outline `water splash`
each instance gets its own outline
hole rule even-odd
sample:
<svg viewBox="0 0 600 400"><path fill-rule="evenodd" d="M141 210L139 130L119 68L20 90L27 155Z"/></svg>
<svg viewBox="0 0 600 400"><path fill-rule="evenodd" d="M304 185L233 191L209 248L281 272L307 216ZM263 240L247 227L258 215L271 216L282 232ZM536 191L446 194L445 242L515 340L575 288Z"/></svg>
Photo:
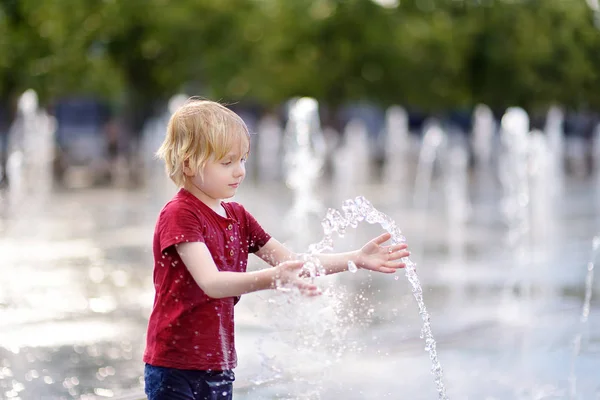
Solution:
<svg viewBox="0 0 600 400"><path fill-rule="evenodd" d="M371 224L380 224L382 228L391 234L391 240L392 244L406 243L406 239L394 221L387 215L379 211L364 197L359 196L354 199L349 199L343 202L342 211L330 208L322 222L324 233L323 239L319 242L309 246L309 252L306 256L305 270L312 277L325 274L323 268L314 255L332 249L333 239L333 232L343 237L348 227L356 228L359 222L365 221ZM416 272L416 264L408 257L401 260L406 264L405 273L412 287L412 291L418 305L423 324L421 331L421 336L425 341L425 349L429 354L432 364L431 371L434 377L439 400L448 400L443 382L443 371L437 355L436 343L431 330L430 316L423 301L423 291Z"/></svg>
<svg viewBox="0 0 600 400"><path fill-rule="evenodd" d="M585 294L580 321L579 329L573 340L573 352L572 356L569 380L570 390L570 399L577 399L577 379L575 371L575 367L576 359L580 353L583 333L583 328L587 323L590 310L593 287L594 271L595 261L598 255L600 248L600 236L597 236L593 239L590 259L587 265L587 271L585 283Z"/></svg>
<svg viewBox="0 0 600 400"><path fill-rule="evenodd" d="M250 380L255 387L267 385L284 383L289 393L290 398L298 399L305 398L315 400L321 399L320 393L327 383L327 377L322 376L318 371L340 365L345 355L351 353L359 353L361 349L359 342L347 338L352 327L370 325L372 315L368 312L348 311L347 304L357 304L362 301L360 297L348 292L345 288L338 286L324 287L322 295L306 302L306 296L296 288L280 288L275 292L264 292L268 297L269 309L268 313L274 317L271 331L260 335L256 342L261 364L256 376ZM290 306L294 309L294 313L289 312ZM307 398L307 392L314 393ZM295 360L290 364L289 359Z"/></svg>

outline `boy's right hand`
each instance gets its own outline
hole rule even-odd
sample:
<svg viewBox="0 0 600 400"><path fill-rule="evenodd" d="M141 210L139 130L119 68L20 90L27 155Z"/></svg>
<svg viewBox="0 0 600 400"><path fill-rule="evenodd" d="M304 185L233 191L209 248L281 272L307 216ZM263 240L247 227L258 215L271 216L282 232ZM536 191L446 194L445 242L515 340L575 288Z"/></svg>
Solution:
<svg viewBox="0 0 600 400"><path fill-rule="evenodd" d="M300 271L305 262L301 260L292 260L283 262L274 267L275 269L275 287L281 286L290 285L300 290L301 293L310 296L320 295L321 293L320 289L315 285L299 277Z"/></svg>

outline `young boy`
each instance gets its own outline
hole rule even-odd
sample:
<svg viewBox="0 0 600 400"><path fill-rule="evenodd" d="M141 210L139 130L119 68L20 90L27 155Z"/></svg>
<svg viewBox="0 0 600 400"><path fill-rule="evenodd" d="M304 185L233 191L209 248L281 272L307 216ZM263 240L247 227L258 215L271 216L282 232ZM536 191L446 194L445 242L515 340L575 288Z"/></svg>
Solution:
<svg viewBox="0 0 600 400"><path fill-rule="evenodd" d="M289 285L310 296L320 294L315 285L299 276L303 263L297 255L272 238L239 203L222 201L234 196L245 175L245 164L249 149L249 132L241 118L223 105L210 101L191 99L171 116L164 142L156 154L165 161L167 173L181 190L163 207L156 224L153 243L155 299L148 326L146 350L143 359L145 363L145 390L149 400L232 400L233 369L237 363L234 341L234 306L242 294ZM347 271L349 261L353 261L358 267L390 274L405 266L400 259L409 255L405 245L382 246L391 236L384 234L370 241L358 251L318 256L327 273ZM246 273L248 253L253 253L274 267Z"/></svg>

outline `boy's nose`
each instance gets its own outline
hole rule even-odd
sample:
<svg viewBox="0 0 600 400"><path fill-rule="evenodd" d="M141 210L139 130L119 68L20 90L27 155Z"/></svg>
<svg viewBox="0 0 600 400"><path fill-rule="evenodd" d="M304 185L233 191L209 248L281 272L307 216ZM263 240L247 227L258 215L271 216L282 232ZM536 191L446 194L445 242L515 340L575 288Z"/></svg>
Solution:
<svg viewBox="0 0 600 400"><path fill-rule="evenodd" d="M234 176L239 177L245 175L245 166L241 164L237 166L237 167L234 171Z"/></svg>

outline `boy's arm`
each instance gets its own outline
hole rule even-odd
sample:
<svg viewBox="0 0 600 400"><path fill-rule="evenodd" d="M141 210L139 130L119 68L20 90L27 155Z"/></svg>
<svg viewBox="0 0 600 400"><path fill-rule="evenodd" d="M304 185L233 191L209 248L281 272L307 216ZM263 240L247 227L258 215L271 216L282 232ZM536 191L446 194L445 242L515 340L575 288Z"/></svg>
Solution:
<svg viewBox="0 0 600 400"><path fill-rule="evenodd" d="M272 266L275 266L280 263L286 261L293 260L297 260L300 258L299 255L293 252L278 241L274 238L270 238L264 246L263 246L254 254Z"/></svg>
<svg viewBox="0 0 600 400"><path fill-rule="evenodd" d="M407 245L403 244L387 246L382 245L391 237L389 233L385 233L370 241L359 250L342 253L318 254L316 256L324 267L326 274L331 274L346 271L348 270L348 262L351 261L357 265L357 267L385 273L394 273L398 268L402 268L406 265L399 260L402 258L407 257L411 254L406 250ZM281 262L299 259L301 256L291 251L275 239L272 238L255 254L271 265L276 265Z"/></svg>
<svg viewBox="0 0 600 400"><path fill-rule="evenodd" d="M219 271L215 264L209 251L205 244L201 242L187 242L176 245L177 251L195 281L210 298L220 298L233 297L256 291L274 288L277 280L282 280L309 292L316 290L316 287L297 278L298 270L302 267L303 261L292 261L281 263L275 268L243 273L237 272Z"/></svg>
<svg viewBox="0 0 600 400"><path fill-rule="evenodd" d="M272 237L268 242L255 253L259 257L272 266L274 266L281 262L289 260L296 260L300 259L301 255L293 252L286 247L281 243ZM316 255L325 270L326 274L331 274L346 271L348 270L348 260L357 263L358 255L359 251L354 251L352 252L343 253L321 254Z"/></svg>

